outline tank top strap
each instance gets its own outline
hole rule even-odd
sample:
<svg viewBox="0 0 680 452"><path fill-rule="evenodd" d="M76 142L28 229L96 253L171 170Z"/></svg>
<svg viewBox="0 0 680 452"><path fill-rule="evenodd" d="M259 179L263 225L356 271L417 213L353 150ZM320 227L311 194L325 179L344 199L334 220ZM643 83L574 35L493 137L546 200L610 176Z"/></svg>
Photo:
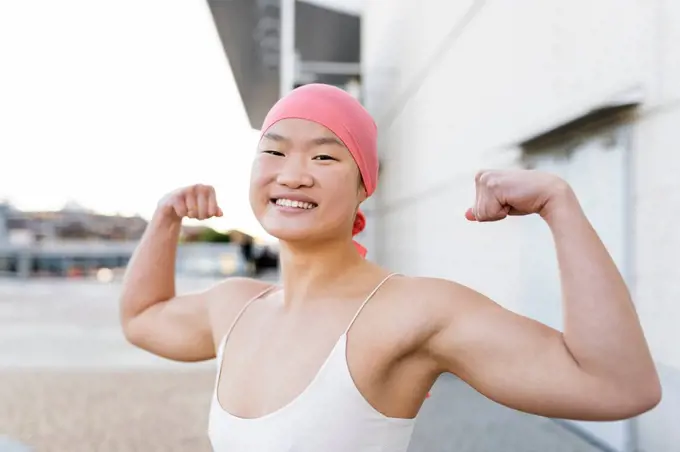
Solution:
<svg viewBox="0 0 680 452"><path fill-rule="evenodd" d="M366 305L383 285L386 282L393 276L397 275L397 273L390 273L382 280L380 282L365 299L360 306L351 320L344 333L347 334L351 328L353 324Z"/></svg>
<svg viewBox="0 0 680 452"><path fill-rule="evenodd" d="M221 340L218 349L217 358L220 358L223 352L226 343L229 337L237 323L251 303L261 298L278 286L272 285L258 293L247 301L238 312L224 335Z"/></svg>

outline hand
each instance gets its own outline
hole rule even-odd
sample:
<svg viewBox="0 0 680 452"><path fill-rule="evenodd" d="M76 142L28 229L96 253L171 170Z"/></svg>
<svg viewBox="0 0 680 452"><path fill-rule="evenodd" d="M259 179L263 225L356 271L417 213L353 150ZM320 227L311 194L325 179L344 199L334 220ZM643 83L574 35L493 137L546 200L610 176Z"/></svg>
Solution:
<svg viewBox="0 0 680 452"><path fill-rule="evenodd" d="M212 186L198 184L179 189L172 192L162 198L158 205L157 212L165 217L169 217L175 220L180 220L185 217L202 220L214 217L220 217L224 214L217 203L215 191Z"/></svg>
<svg viewBox="0 0 680 452"><path fill-rule="evenodd" d="M552 201L571 191L570 187L564 180L553 174L531 170L508 170L488 171L484 170L478 173L475 178L476 188L476 201L474 206L466 211L465 215L468 220L481 222L502 220L509 215L527 215L537 213L544 217Z"/></svg>

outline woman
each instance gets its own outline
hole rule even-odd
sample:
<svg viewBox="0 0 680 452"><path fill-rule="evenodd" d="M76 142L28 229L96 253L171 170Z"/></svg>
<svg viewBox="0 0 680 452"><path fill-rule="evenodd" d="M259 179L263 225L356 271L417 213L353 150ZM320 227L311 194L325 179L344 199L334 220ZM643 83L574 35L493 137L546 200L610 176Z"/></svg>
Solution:
<svg viewBox="0 0 680 452"><path fill-rule="evenodd" d="M203 293L176 295L173 276L176 246L182 217L203 219L223 215L212 188L199 185L181 189L163 198L129 266L122 296L122 324L127 338L140 348L175 361L200 361L217 357L219 367L210 415L210 438L215 451L406 451L417 414L433 382L444 372L454 373L489 398L512 408L544 416L588 420L612 420L632 417L653 408L660 400L659 380L628 291L614 263L584 215L569 185L553 175L530 171L485 171L477 174L475 205L465 214L469 221L498 221L509 215L540 214L552 231L559 260L564 297L565 333L508 311L474 290L447 280L396 275L364 259L365 249L351 240L365 225L358 206L375 191L378 173L375 123L361 105L340 89L316 83L296 89L273 107L264 123L251 177L250 203L263 228L281 241L281 286L244 278L228 279Z"/></svg>

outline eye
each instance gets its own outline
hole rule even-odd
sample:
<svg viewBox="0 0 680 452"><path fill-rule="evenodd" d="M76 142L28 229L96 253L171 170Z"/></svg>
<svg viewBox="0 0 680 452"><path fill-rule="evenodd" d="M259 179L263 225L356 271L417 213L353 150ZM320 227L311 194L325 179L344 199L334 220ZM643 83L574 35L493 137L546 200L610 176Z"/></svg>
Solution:
<svg viewBox="0 0 680 452"><path fill-rule="evenodd" d="M278 151L272 150L263 150L262 153L268 154L276 156L284 156L284 154Z"/></svg>
<svg viewBox="0 0 680 452"><path fill-rule="evenodd" d="M326 155L318 155L314 157L313 160L331 161L335 161L338 160L332 157L333 156Z"/></svg>

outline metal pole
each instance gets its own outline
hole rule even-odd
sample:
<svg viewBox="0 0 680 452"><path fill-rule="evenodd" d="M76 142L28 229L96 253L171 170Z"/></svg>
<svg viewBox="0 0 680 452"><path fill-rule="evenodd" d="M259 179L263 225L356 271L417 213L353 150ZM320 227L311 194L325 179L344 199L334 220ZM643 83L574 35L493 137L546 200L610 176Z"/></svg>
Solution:
<svg viewBox="0 0 680 452"><path fill-rule="evenodd" d="M624 206L625 211L622 220L625 226L624 253L624 264L623 273L634 302L637 298L636 273L635 269L636 259L636 237L635 222L636 218L635 191L634 145L632 134L636 124L625 121L624 124L618 126L616 130L618 145L623 146L624 158L624 183L622 189L625 197ZM639 421L637 417L627 420L625 425L627 438L625 452L638 452L640 447L639 440Z"/></svg>
<svg viewBox="0 0 680 452"><path fill-rule="evenodd" d="M280 15L280 66L279 70L280 84L280 96L284 96L294 88L296 70L295 65L295 4L296 0L281 0Z"/></svg>

